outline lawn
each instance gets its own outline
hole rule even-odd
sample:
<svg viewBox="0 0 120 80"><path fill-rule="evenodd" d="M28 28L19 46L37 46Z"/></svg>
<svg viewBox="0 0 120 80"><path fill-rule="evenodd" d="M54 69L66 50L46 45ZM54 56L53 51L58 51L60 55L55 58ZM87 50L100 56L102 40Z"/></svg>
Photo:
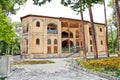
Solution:
<svg viewBox="0 0 120 80"><path fill-rule="evenodd" d="M120 58L118 57L112 57L110 58L102 58L97 60L89 59L88 61L84 62L80 61L80 66L88 69L101 72L109 74L110 73L114 75L112 76L117 76L115 77L120 76Z"/></svg>
<svg viewBox="0 0 120 80"><path fill-rule="evenodd" d="M56 63L54 61L50 60L28 60L26 61L20 61L14 62L14 65L20 65L23 64L21 65L30 64L43 64L52 63Z"/></svg>

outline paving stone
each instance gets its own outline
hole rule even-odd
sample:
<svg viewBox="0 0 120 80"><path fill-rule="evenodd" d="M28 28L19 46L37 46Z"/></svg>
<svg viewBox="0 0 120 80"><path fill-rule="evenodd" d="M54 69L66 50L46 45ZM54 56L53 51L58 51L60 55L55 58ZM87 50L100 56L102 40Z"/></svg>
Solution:
<svg viewBox="0 0 120 80"><path fill-rule="evenodd" d="M83 72L82 70L78 70L76 67L74 70L74 68L66 64L68 64L68 63L64 61L66 60L60 59L60 60L58 59L54 60L57 62L53 64L45 64L29 65L22 65L18 66L18 65L14 67L16 68L11 76L9 76L7 80L107 80L109 79L102 78L95 75L91 74L87 72Z"/></svg>

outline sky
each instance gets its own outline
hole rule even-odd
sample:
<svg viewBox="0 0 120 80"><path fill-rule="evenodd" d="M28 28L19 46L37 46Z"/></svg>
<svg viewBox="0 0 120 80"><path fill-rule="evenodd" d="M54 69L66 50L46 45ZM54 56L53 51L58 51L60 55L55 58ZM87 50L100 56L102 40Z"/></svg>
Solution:
<svg viewBox="0 0 120 80"><path fill-rule="evenodd" d="M81 19L79 14L78 16L77 13L78 12L75 12L68 7L66 7L60 4L60 1L62 0L52 0L52 2L44 4L45 5L39 6L33 5L33 4L32 0L28 0L25 6L22 6L20 10L18 11L17 11L16 15L10 15L10 17L12 20L12 22L16 21L20 21L20 17L30 14L41 15L45 16L58 17L72 18L75 19ZM92 9L93 12L94 22L103 23L104 23L104 9L103 5L94 5L94 7ZM84 20L88 20L89 22L89 13L87 9L86 10L85 12L84 10ZM111 9L107 7L107 19L112 11L111 10ZM105 0L107 1L109 0Z"/></svg>

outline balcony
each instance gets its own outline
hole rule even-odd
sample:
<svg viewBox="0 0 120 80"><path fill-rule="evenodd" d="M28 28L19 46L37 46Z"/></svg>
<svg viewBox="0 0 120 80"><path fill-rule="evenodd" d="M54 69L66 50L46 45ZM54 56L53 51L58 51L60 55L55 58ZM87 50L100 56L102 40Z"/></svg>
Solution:
<svg viewBox="0 0 120 80"><path fill-rule="evenodd" d="M59 32L56 30L49 30L46 32L53 34L57 34Z"/></svg>

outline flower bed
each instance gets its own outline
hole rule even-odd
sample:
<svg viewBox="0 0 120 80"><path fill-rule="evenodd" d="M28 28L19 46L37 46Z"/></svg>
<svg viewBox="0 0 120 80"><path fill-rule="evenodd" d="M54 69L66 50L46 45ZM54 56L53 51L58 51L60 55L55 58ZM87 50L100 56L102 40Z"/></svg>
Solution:
<svg viewBox="0 0 120 80"><path fill-rule="evenodd" d="M89 69L96 71L107 73L109 73L115 76L120 76L120 58L116 57L111 57L113 58L104 58L96 60L94 60L92 59L85 62L80 62L80 64L81 66L86 68Z"/></svg>
<svg viewBox="0 0 120 80"><path fill-rule="evenodd" d="M41 64L52 63L56 63L54 61L50 60L28 60L26 61L22 61L14 62L14 65L27 64Z"/></svg>

